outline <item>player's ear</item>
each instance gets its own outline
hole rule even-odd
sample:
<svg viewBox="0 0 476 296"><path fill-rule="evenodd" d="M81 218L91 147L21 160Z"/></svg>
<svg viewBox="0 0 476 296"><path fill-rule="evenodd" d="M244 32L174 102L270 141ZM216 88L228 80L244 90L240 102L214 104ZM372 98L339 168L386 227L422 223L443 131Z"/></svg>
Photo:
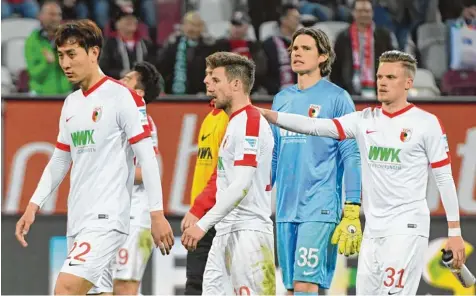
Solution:
<svg viewBox="0 0 476 296"><path fill-rule="evenodd" d="M90 48L89 49L89 54L97 58L99 58L99 55L100 51L99 47L95 46Z"/></svg>
<svg viewBox="0 0 476 296"><path fill-rule="evenodd" d="M329 56L325 54L320 54L322 55L319 55L318 59L318 63L321 64L325 62L325 60L326 62Z"/></svg>
<svg viewBox="0 0 476 296"><path fill-rule="evenodd" d="M408 77L406 80L405 89L408 90L412 88L413 88L413 79L412 77Z"/></svg>

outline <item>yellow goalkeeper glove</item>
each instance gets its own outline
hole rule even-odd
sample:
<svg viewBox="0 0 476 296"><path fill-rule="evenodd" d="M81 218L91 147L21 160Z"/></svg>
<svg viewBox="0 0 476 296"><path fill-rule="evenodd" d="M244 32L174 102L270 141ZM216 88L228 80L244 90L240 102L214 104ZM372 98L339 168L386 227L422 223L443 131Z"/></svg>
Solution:
<svg viewBox="0 0 476 296"><path fill-rule="evenodd" d="M360 213L360 205L352 204L345 204L343 217L341 221L336 228L333 235L331 239L331 244L338 244L338 248L339 254L343 254L346 256L352 255L359 252L361 244L362 238L361 224L359 219Z"/></svg>

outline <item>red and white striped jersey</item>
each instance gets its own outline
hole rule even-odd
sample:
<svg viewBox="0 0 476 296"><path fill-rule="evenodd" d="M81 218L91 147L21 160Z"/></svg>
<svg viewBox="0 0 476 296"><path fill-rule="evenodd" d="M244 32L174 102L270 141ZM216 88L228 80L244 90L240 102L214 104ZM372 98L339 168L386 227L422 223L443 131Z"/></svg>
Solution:
<svg viewBox="0 0 476 296"><path fill-rule="evenodd" d="M148 197L143 183L133 186L131 208L131 225L139 226L145 228L150 228L151 226L150 208L148 202ZM158 142L157 129L152 117L148 114L148 123L150 128L154 151L157 157L159 152L158 147ZM137 167L140 167L140 163L137 163ZM160 180L157 181L160 182Z"/></svg>
<svg viewBox="0 0 476 296"><path fill-rule="evenodd" d="M134 177L133 153L131 145L150 135L150 131L146 114L145 102L138 94L109 77L105 77L86 92L79 90L71 94L66 98L61 113L57 143L57 148L71 152L72 163L70 191L68 198L68 212L67 235L76 235L82 228L90 227L112 229L125 233L129 233L131 195Z"/></svg>
<svg viewBox="0 0 476 296"><path fill-rule="evenodd" d="M271 207L271 190L270 181L272 154L274 146L274 140L270 126L266 120L254 106L248 105L232 114L219 150L217 168L217 203L219 198L227 198L220 193L226 190L236 177L234 167L239 166L252 166L257 168L251 186L247 192L243 192L243 198L236 207L215 226L217 233L221 234L244 229L257 230L272 233L273 229L272 222L270 218L272 212Z"/></svg>
<svg viewBox="0 0 476 296"><path fill-rule="evenodd" d="M368 108L362 111L349 114L334 120L336 124L340 139L355 138L358 144L361 154L363 207L366 219L365 234L370 237L381 237L400 234L413 234L429 237L430 213L426 200L429 168L436 168L450 164L449 151L446 135L439 119L434 115L416 107L412 104L395 113L388 113L379 108Z"/></svg>

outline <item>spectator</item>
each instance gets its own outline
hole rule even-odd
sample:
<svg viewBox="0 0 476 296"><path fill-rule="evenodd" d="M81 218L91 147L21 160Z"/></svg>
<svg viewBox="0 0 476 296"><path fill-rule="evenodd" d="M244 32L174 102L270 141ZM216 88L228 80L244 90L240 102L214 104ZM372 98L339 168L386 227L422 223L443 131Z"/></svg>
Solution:
<svg viewBox="0 0 476 296"><path fill-rule="evenodd" d="M215 41L210 37L203 35L204 29L204 23L197 11L193 11L185 14L180 31L172 34L159 54L158 68L160 73L164 76L166 93L171 94L195 94L205 92L205 86L203 82L205 75L205 59L213 50L215 46Z"/></svg>
<svg viewBox="0 0 476 296"><path fill-rule="evenodd" d="M225 51L234 52L245 56L255 61L256 65L256 80L252 92L257 91L267 71L266 70L267 64L265 55L261 45L257 42L247 40L247 36L251 20L247 14L240 11L234 13L230 22L230 27L229 36L218 40L217 43L217 49L220 51Z"/></svg>
<svg viewBox="0 0 476 296"><path fill-rule="evenodd" d="M89 17L89 13L87 4L86 4L85 0L63 0L59 2L62 9L63 15L63 19L66 20L82 19L86 19Z"/></svg>
<svg viewBox="0 0 476 296"><path fill-rule="evenodd" d="M461 17L462 17L468 22L476 20L476 0L439 0L439 8L443 22Z"/></svg>
<svg viewBox="0 0 476 296"><path fill-rule="evenodd" d="M300 1L300 13L304 15L311 15L316 16L319 22L332 21L336 21L351 22L351 11L346 4L346 0L309 0L307 1Z"/></svg>
<svg viewBox="0 0 476 296"><path fill-rule="evenodd" d="M39 17L41 28L33 31L26 41L25 46L25 57L27 65L27 71L29 75L29 88L32 93L39 95L54 95L67 94L72 90L72 86L67 79L59 65L56 50L54 46L54 36L56 31L62 20L62 12L60 7L56 1L48 0L43 3L40 10Z"/></svg>
<svg viewBox="0 0 476 296"><path fill-rule="evenodd" d="M392 34L387 29L373 25L373 15L372 0L356 0L353 5L353 13L355 21L350 25L349 29L341 32L336 39L334 50L336 54L336 59L334 63L330 77L332 82L343 88L352 95L361 95L367 97L375 97L375 80L376 70L378 66L378 58L385 51L394 49L396 40L392 40Z"/></svg>
<svg viewBox="0 0 476 296"><path fill-rule="evenodd" d="M278 22L279 26L279 32L264 41L263 46L267 59L267 74L263 82L263 86L267 89L268 94L273 95L278 93L281 89L286 88L296 83L296 76L291 69L290 60L288 49L292 41L292 35L298 28L300 24L300 14L296 6L289 4L287 4L282 7L280 18Z"/></svg>
<svg viewBox="0 0 476 296"><path fill-rule="evenodd" d="M116 79L122 78L126 73L131 71L131 69L136 62L148 61L154 64L156 60L155 54L156 50L154 46L150 41L143 38L139 35L138 26L138 20L131 7L124 7L118 10L115 20L115 26L117 30L116 36L107 38L104 45L100 60L100 66L106 75L110 76Z"/></svg>
<svg viewBox="0 0 476 296"><path fill-rule="evenodd" d="M25 18L37 18L39 10L38 2L34 0L2 0L1 5L1 19L7 18L11 16L15 13L19 14Z"/></svg>

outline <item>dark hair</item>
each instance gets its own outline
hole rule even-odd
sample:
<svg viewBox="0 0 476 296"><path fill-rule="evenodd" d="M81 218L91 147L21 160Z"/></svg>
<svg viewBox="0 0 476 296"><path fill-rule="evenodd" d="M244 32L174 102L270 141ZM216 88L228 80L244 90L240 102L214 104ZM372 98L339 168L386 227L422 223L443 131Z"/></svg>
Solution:
<svg viewBox="0 0 476 296"><path fill-rule="evenodd" d="M381 54L379 58L379 63L385 63L383 62L392 63L401 63L409 77L414 78L417 68L417 62L416 58L412 56L413 55L401 51L395 50L390 50L392 51L387 51Z"/></svg>
<svg viewBox="0 0 476 296"><path fill-rule="evenodd" d="M132 71L136 71L139 76L137 82L136 88L144 90L144 100L147 104L157 99L161 92L162 88L160 84L161 79L161 75L158 71L155 66L148 62L142 61L144 62L139 62L134 65Z"/></svg>
<svg viewBox="0 0 476 296"><path fill-rule="evenodd" d="M229 52L216 52L206 58L206 66L212 69L223 67L225 68L225 73L229 81L235 79L239 79L243 84L244 91L249 94L253 86L255 79L255 63L251 60L244 56L235 53Z"/></svg>
<svg viewBox="0 0 476 296"><path fill-rule="evenodd" d="M101 29L91 20L83 19L85 20L77 20L68 22L61 25L58 29L55 35L55 43L56 47L60 47L67 43L73 44L76 43L81 47L85 49L86 53L90 48L98 46L101 54L103 43L103 38Z"/></svg>
<svg viewBox="0 0 476 296"><path fill-rule="evenodd" d="M315 40L317 49L319 55L326 55L328 56L327 60L319 64L321 75L323 77L330 75L335 58L335 53L331 43L328 37L325 32L319 29L311 28L304 27L304 28L299 29L294 33L292 38L292 42L288 50L291 51L295 40L299 35L309 35Z"/></svg>
<svg viewBox="0 0 476 296"><path fill-rule="evenodd" d="M354 2L352 4L351 8L354 9L355 9L357 1L358 2L369 2L372 6L373 8L373 1L371 0L354 0Z"/></svg>

